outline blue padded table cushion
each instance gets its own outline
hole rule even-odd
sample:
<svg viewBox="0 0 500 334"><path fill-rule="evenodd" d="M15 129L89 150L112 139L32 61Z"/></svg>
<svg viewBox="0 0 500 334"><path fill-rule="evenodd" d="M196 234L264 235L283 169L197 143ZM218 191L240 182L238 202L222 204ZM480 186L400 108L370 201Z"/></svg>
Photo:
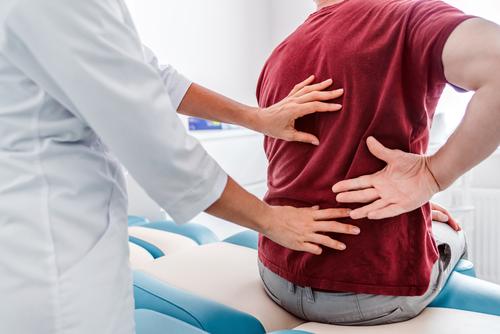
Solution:
<svg viewBox="0 0 500 334"><path fill-rule="evenodd" d="M444 288L436 298L428 307L436 307L457 309L500 316L500 286L477 278L462 274L458 272L453 272L447 282Z"/></svg>
<svg viewBox="0 0 500 334"><path fill-rule="evenodd" d="M135 237L129 236L129 241L143 248L149 252L153 257L155 259L156 259L165 255L165 253L160 249L154 245L148 242L141 239Z"/></svg>
<svg viewBox="0 0 500 334"><path fill-rule="evenodd" d="M177 234L182 235L191 239L195 241L197 244L202 245L217 242L219 241L219 238L208 228L202 225L194 223L190 223L179 225L172 221L161 221L157 222L151 222L142 226L145 227L160 230Z"/></svg>
<svg viewBox="0 0 500 334"><path fill-rule="evenodd" d="M472 277L476 277L476 273L475 271L474 264L470 261L462 259L457 263L457 264L454 269L454 271L458 272L465 275Z"/></svg>
<svg viewBox="0 0 500 334"><path fill-rule="evenodd" d="M136 310L135 314L136 328L136 334L208 334L208 333L179 320L150 310L140 309L142 310Z"/></svg>
<svg viewBox="0 0 500 334"><path fill-rule="evenodd" d="M281 330L283 331L278 331L270 333L267 334L315 334L313 333L300 330Z"/></svg>
<svg viewBox="0 0 500 334"><path fill-rule="evenodd" d="M236 234L224 240L224 242L226 242L245 247L253 249L257 249L258 247L258 233L252 230L248 230Z"/></svg>
<svg viewBox="0 0 500 334"><path fill-rule="evenodd" d="M141 226L146 224L149 222L146 218L137 216L128 216L128 226Z"/></svg>
<svg viewBox="0 0 500 334"><path fill-rule="evenodd" d="M134 285L135 309L149 309L175 318L212 334L264 334L265 330L260 321L250 315L218 303L181 290L171 286L143 272L134 272Z"/></svg>

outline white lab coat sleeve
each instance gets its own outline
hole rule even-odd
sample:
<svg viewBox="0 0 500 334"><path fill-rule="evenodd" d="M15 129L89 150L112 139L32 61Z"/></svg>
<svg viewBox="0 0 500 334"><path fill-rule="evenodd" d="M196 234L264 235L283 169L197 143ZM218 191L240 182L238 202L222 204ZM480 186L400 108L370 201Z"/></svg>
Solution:
<svg viewBox="0 0 500 334"><path fill-rule="evenodd" d="M101 139L154 200L161 206L179 223L185 222L207 208L221 196L227 182L227 176L215 161L207 154L198 141L188 135L176 113L160 76L144 59L142 46L124 3L120 0L20 0L8 14L6 21L6 57L49 94L90 127Z"/></svg>
<svg viewBox="0 0 500 334"><path fill-rule="evenodd" d="M191 86L192 82L180 73L170 64L166 65L160 64L157 57L153 51L147 46L143 46L145 59L147 63L151 65L159 74L163 81L169 95L172 103L175 109L177 110L189 88Z"/></svg>

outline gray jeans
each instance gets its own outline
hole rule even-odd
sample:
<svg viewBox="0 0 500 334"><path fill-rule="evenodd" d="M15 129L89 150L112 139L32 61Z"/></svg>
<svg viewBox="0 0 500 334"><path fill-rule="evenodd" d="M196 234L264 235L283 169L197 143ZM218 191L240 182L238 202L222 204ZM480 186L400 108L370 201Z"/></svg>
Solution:
<svg viewBox="0 0 500 334"><path fill-rule="evenodd" d="M297 286L272 272L259 261L259 271L266 291L271 299L289 312L300 318L310 321L341 325L378 325L404 321L413 318L422 312L426 306L430 304L442 289L458 261L466 255L466 243L463 231L457 233L444 223L433 223L433 234L439 249L440 257L433 267L429 288L423 296L390 296L352 293L348 292L342 293L331 293L319 291L306 287Z"/></svg>

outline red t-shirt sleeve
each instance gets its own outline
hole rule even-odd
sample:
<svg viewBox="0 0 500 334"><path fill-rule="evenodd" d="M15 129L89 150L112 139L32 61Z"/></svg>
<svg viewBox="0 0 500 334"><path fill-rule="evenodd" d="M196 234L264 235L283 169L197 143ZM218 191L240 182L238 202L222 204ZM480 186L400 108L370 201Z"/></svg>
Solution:
<svg viewBox="0 0 500 334"><path fill-rule="evenodd" d="M431 83L442 83L446 82L442 60L443 49L448 38L458 25L468 19L473 18L473 16L466 15L461 11L439 0L417 0L411 2L411 8L407 23L406 42L409 53L416 63L417 67L426 74Z"/></svg>

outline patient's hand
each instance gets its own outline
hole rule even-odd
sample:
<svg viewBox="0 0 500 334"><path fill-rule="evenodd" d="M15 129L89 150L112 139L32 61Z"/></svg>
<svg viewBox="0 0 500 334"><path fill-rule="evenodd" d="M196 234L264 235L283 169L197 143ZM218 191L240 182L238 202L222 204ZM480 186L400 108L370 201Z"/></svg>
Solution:
<svg viewBox="0 0 500 334"><path fill-rule="evenodd" d="M331 112L338 111L343 107L339 104L322 102L336 99L344 94L342 89L330 91L326 90L334 82L330 79L320 83L311 85L314 80L314 75L304 81L296 85L289 95L289 96L278 103L262 110L258 114L258 124L255 129L268 136L289 141L296 141L319 145L319 141L317 137L311 134L298 131L295 128L295 121L299 118L317 112Z"/></svg>
<svg viewBox="0 0 500 334"><path fill-rule="evenodd" d="M333 192L338 193L337 201L343 203L371 203L367 205L352 211L350 216L354 219L359 219L367 217L371 219L380 219L397 216L417 209L430 200L432 196L440 190L438 185L428 167L428 157L414 154L406 153L399 150L392 150L385 147L371 136L367 141L369 150L373 155L387 163L386 167L377 173L339 182L333 186Z"/></svg>
<svg viewBox="0 0 500 334"><path fill-rule="evenodd" d="M452 228L456 231L460 231L462 229L461 228L458 224L453 218L451 214L443 207L438 204L431 202L432 216L433 221L441 222L442 223L446 223Z"/></svg>

